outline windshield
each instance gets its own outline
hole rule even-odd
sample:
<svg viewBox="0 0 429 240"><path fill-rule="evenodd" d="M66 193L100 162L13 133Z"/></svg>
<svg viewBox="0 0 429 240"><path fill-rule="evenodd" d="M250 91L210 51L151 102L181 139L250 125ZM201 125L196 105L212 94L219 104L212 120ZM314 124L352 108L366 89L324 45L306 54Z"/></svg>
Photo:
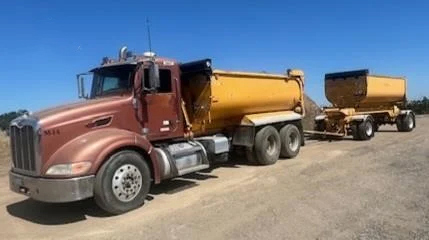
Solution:
<svg viewBox="0 0 429 240"><path fill-rule="evenodd" d="M123 94L128 92L131 90L134 76L135 65L123 65L119 66L106 67L95 70L94 73L92 88L91 93L91 98L102 97L100 96Z"/></svg>

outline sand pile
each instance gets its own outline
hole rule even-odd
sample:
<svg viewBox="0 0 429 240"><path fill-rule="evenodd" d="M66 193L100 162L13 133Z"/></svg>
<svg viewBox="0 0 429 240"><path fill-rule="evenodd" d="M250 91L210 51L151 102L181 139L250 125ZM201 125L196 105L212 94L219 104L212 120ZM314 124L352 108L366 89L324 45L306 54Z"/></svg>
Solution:
<svg viewBox="0 0 429 240"><path fill-rule="evenodd" d="M319 114L321 112L321 108L309 97L306 94L305 97L304 101L305 109L305 114L306 114L303 120L303 124L304 130L313 130L314 128L314 120L315 116Z"/></svg>

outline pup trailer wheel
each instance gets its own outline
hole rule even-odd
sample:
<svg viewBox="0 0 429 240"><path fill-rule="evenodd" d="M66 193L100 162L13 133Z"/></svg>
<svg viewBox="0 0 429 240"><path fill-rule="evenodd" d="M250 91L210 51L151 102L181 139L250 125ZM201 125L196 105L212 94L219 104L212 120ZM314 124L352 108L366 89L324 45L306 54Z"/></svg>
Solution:
<svg viewBox="0 0 429 240"><path fill-rule="evenodd" d="M358 139L363 140L367 140L371 139L374 135L374 125L372 120L370 119L366 119L358 125L358 133L360 138Z"/></svg>
<svg viewBox="0 0 429 240"><path fill-rule="evenodd" d="M411 113L406 115L398 117L396 123L397 128L399 132L411 132L415 127L415 118L414 114Z"/></svg>

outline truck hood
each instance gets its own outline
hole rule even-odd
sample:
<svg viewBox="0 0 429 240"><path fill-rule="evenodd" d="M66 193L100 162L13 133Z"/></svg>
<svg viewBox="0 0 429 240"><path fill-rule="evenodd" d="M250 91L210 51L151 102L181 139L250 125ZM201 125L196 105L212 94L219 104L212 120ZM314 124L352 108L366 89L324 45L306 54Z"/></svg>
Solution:
<svg viewBox="0 0 429 240"><path fill-rule="evenodd" d="M72 103L66 104L61 105L35 112L32 115L39 119L39 123L41 127L46 128L59 127L63 125L69 124L72 122L80 122L86 120L90 120L97 117L101 117L105 115L112 115L116 113L119 106L126 102L128 103L129 97L113 96L115 97L108 97L97 99L85 100Z"/></svg>

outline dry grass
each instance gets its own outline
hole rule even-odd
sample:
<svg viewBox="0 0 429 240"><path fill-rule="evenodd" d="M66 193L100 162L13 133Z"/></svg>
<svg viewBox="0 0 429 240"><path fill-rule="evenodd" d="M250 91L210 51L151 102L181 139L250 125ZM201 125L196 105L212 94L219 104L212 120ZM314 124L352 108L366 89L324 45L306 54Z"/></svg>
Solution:
<svg viewBox="0 0 429 240"><path fill-rule="evenodd" d="M9 139L5 133L1 131L0 132L0 164L2 164L6 162L9 162L10 158L9 160L10 154Z"/></svg>
<svg viewBox="0 0 429 240"><path fill-rule="evenodd" d="M4 132L0 131L0 176L5 175L10 165L10 154L9 139L7 135Z"/></svg>

